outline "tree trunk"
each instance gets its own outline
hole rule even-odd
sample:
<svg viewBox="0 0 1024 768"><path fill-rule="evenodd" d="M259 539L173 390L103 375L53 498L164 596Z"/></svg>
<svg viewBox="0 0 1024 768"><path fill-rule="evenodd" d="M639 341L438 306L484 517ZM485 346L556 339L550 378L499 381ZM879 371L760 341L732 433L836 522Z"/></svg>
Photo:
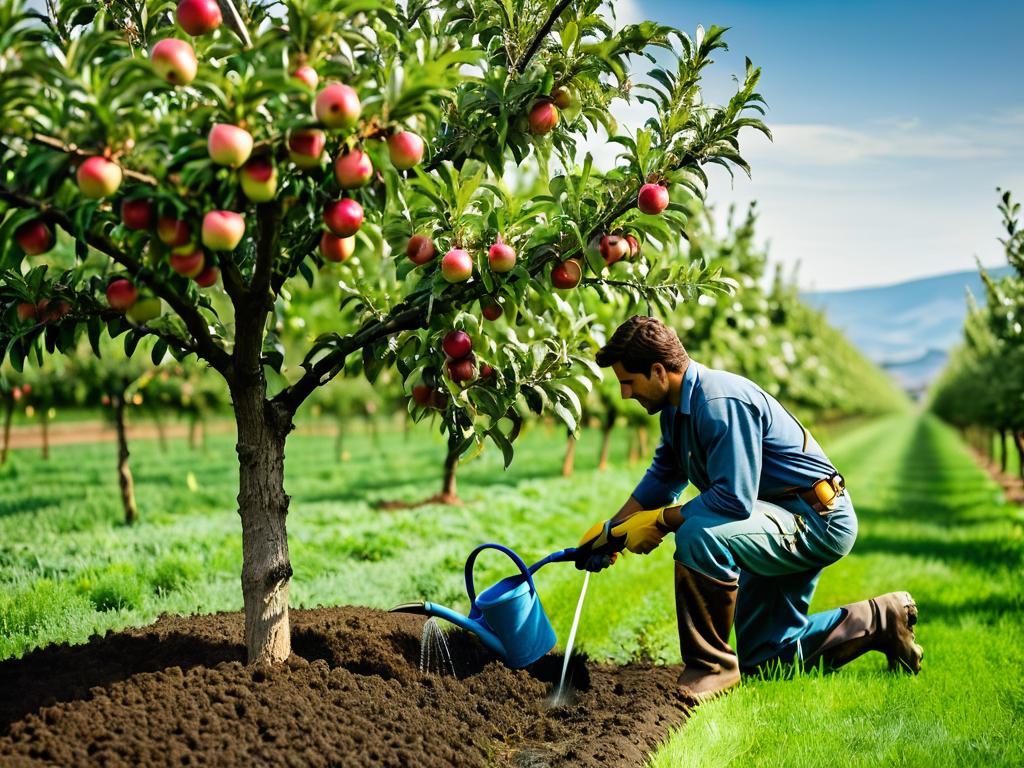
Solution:
<svg viewBox="0 0 1024 768"><path fill-rule="evenodd" d="M13 415L14 407L13 399L8 395L5 402L5 410L3 434L3 444L0 450L0 464L6 463L9 445L11 424Z"/></svg>
<svg viewBox="0 0 1024 768"><path fill-rule="evenodd" d="M194 416L190 416L188 441L190 449L195 450L197 447L197 433L198 419Z"/></svg>
<svg viewBox="0 0 1024 768"><path fill-rule="evenodd" d="M1008 454L1007 431L1005 428L1000 428L999 430L1000 452L1000 468L1002 473L1006 473L1008 465Z"/></svg>
<svg viewBox="0 0 1024 768"><path fill-rule="evenodd" d="M48 415L45 409L41 407L39 412L42 436L41 457L45 460L49 460L49 446Z"/></svg>
<svg viewBox="0 0 1024 768"><path fill-rule="evenodd" d="M273 408L265 399L265 383L261 374L257 374L256 381L238 385L231 391L237 428L236 450L239 458L239 514L241 519L243 558L241 577L245 617L245 637L249 664L282 663L291 653L288 607L289 583L293 572L290 563L286 526L289 498L284 489L285 440L292 426L290 416Z"/></svg>
<svg viewBox="0 0 1024 768"><path fill-rule="evenodd" d="M344 462L347 458L344 454L344 431L341 419L339 417L336 421L335 452L336 458Z"/></svg>
<svg viewBox="0 0 1024 768"><path fill-rule="evenodd" d="M646 426L642 426L638 428L638 446L641 458L649 456L648 432Z"/></svg>
<svg viewBox="0 0 1024 768"><path fill-rule="evenodd" d="M167 453L166 433L163 421L154 411L153 419L158 435L158 442L161 452Z"/></svg>
<svg viewBox="0 0 1024 768"><path fill-rule="evenodd" d="M570 477L573 473L577 439L571 431L568 433L567 448L562 467L562 477Z"/></svg>
<svg viewBox="0 0 1024 768"><path fill-rule="evenodd" d="M1024 431L1014 431L1013 435L1018 457L1018 471L1020 479L1024 482Z"/></svg>
<svg viewBox="0 0 1024 768"><path fill-rule="evenodd" d="M118 475L120 490L125 516L125 524L132 525L138 520L138 512L134 494L133 479L129 464L129 451L126 436L125 420L124 416L125 408L122 396L118 394L111 399L114 409L118 446Z"/></svg>
<svg viewBox="0 0 1024 768"><path fill-rule="evenodd" d="M457 492L456 476L458 464L458 454L454 451L450 447L445 459L443 487L440 500L444 503L457 503L458 499Z"/></svg>
<svg viewBox="0 0 1024 768"><path fill-rule="evenodd" d="M613 412L609 412L606 416L602 431L602 440L598 467L599 471L607 470L610 447L610 438L615 425L616 416Z"/></svg>
<svg viewBox="0 0 1024 768"><path fill-rule="evenodd" d="M627 461L630 466L635 465L639 459L639 437L634 433L630 435L629 444L629 449Z"/></svg>

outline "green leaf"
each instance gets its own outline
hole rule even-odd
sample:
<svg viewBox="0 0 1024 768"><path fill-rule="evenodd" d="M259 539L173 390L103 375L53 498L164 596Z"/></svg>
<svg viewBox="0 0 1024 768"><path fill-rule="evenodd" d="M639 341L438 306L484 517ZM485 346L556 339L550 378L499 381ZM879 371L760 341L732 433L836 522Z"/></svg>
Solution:
<svg viewBox="0 0 1024 768"><path fill-rule="evenodd" d="M162 362L168 350L168 343L163 339L158 339L151 352L151 359L154 365L160 365Z"/></svg>

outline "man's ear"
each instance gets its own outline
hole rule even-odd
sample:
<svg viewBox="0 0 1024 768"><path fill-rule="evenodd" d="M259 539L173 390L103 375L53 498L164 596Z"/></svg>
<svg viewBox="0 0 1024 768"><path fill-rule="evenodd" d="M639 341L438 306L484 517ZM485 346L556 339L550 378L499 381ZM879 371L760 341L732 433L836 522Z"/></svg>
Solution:
<svg viewBox="0 0 1024 768"><path fill-rule="evenodd" d="M667 383L668 375L667 370L663 364L657 362L652 365L649 379L656 379L663 386Z"/></svg>

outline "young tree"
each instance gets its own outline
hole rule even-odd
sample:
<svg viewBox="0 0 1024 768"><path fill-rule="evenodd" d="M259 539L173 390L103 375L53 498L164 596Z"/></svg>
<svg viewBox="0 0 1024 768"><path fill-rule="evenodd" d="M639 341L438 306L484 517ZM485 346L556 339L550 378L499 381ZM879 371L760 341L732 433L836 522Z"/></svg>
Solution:
<svg viewBox="0 0 1024 768"><path fill-rule="evenodd" d="M221 1L224 24L182 31L167 0L47 3L47 15L1 0L6 71L0 83L0 200L9 208L0 232L3 321L0 346L16 369L41 349L70 350L77 334L122 336L129 355L144 337L155 337L154 356L197 357L223 377L230 392L237 430L243 554L242 585L249 662L281 662L289 653L288 592L292 572L285 525L284 448L297 408L345 368L360 367L369 380L392 365L410 388L426 366L441 372L445 430L460 453L489 438L512 460L512 444L503 418L520 397L574 426L580 403L565 381L586 365L585 320L571 291L585 271L595 289L615 291L616 284L602 284L604 264L586 245L615 226L636 225L650 246L629 277L645 300L669 307L693 288L715 284L701 268L685 263L653 266L659 246L684 235L687 222L680 200L705 193L707 164L748 169L738 150L743 128L763 131L757 69L749 64L736 94L723 107L707 104L700 94L701 74L723 42L720 27L693 37L650 21L613 30L598 0L380 2L368 13L362 0ZM325 261L341 292L335 330L316 338L297 367L286 366L277 324L281 309ZM577 163L577 142L601 126L622 146L622 166L607 174L595 173L589 156ZM655 114L633 138L619 135L608 108L613 99L646 100ZM517 324L487 335L470 309L481 296L498 293ZM520 199L504 179L514 164L551 177L545 196ZM455 328L470 335L472 354L447 363L440 341ZM16 307L45 298L57 305L45 321L20 318ZM635 84L630 62L643 56L655 63L645 82ZM486 252L501 238L515 258L489 262ZM160 300L170 311L134 311L143 294ZM496 370L485 382L476 376L484 362ZM660 67L650 52L659 49L668 63ZM57 240L56 257L41 257Z"/></svg>

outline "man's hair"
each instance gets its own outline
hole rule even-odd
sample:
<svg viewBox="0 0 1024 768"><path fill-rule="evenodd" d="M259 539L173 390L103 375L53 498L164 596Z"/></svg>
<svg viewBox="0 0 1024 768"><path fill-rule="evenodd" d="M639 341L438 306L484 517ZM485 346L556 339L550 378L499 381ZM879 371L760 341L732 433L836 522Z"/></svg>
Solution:
<svg viewBox="0 0 1024 768"><path fill-rule="evenodd" d="M654 363L660 363L670 372L681 372L689 358L676 333L656 318L638 315L631 317L618 327L612 336L596 355L596 362L601 367L611 367L618 361L627 372L649 376Z"/></svg>

